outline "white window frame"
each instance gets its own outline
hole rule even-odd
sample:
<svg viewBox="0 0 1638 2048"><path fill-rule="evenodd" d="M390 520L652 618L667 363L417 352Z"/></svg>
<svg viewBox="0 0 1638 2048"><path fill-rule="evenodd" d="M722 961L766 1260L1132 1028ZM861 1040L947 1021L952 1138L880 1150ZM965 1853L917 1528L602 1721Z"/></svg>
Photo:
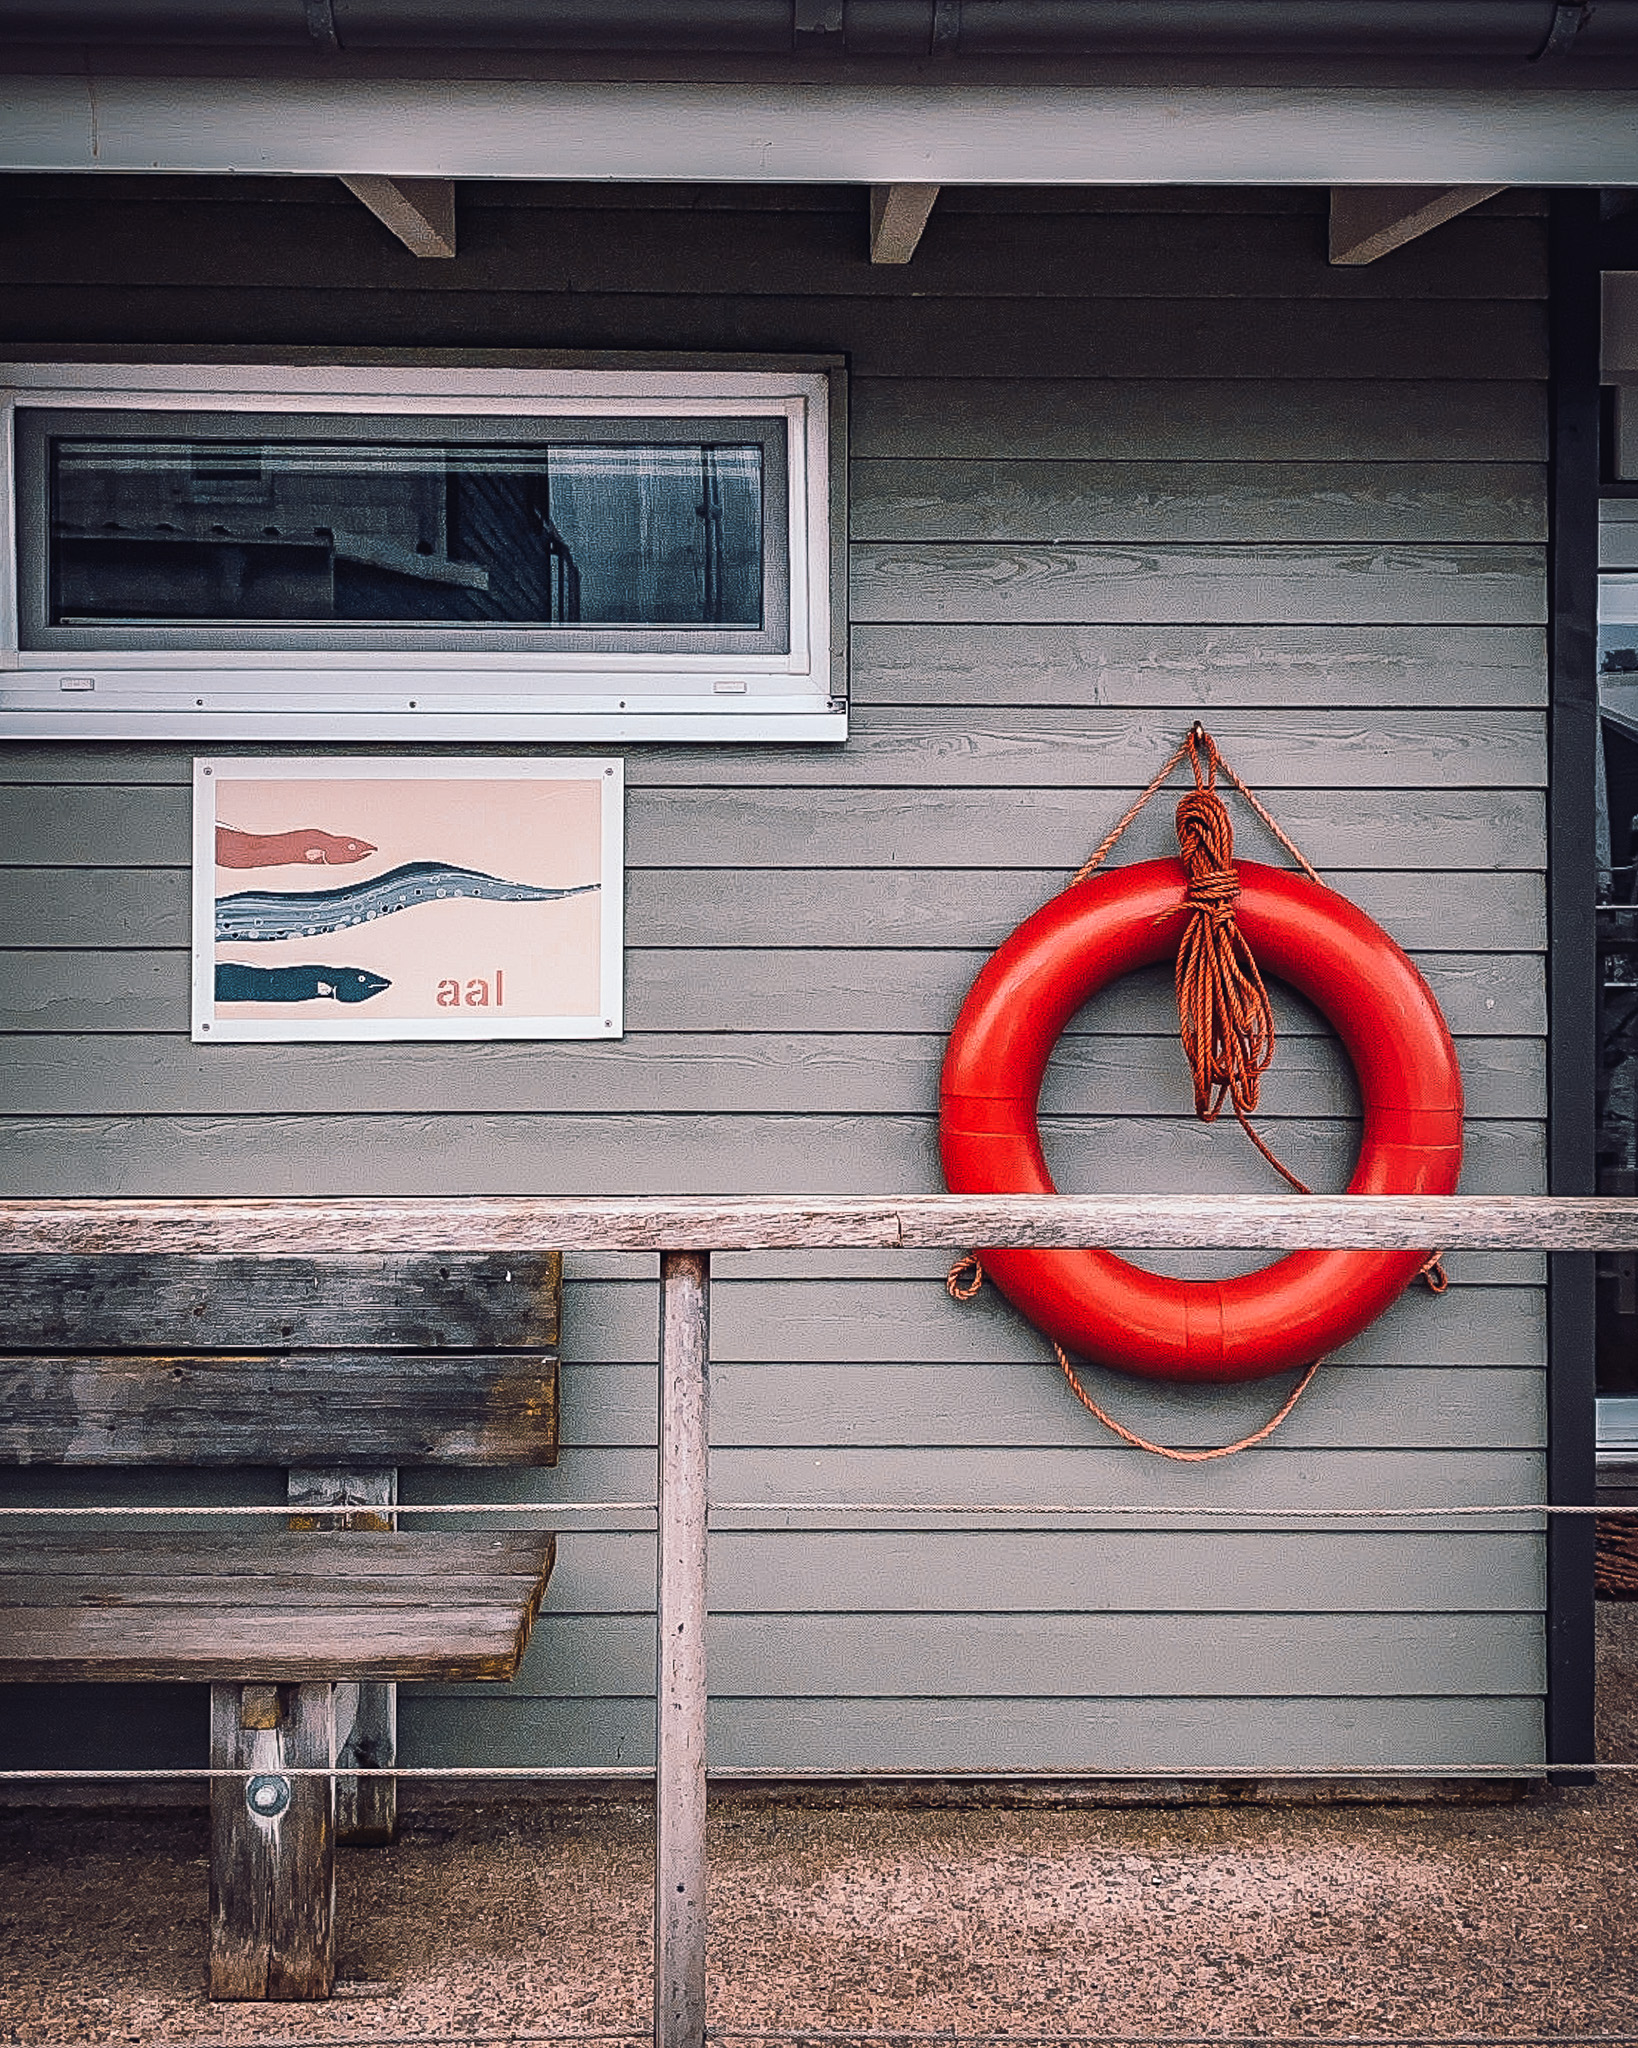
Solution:
<svg viewBox="0 0 1638 2048"><path fill-rule="evenodd" d="M836 742L847 738L845 629L843 395L840 366L814 358L780 368L606 367L471 368L418 365L20 364L0 371L0 739L281 740ZM746 654L563 650L521 653L378 650L105 650L77 654L20 647L15 412L55 405L67 410L324 413L476 419L780 417L786 422L789 650Z"/></svg>

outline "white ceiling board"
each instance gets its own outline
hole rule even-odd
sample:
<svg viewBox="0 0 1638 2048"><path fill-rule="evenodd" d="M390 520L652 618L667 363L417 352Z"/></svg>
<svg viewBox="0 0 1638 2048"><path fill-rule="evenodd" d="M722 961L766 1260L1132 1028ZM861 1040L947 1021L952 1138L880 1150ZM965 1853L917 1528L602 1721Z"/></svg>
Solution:
<svg viewBox="0 0 1638 2048"><path fill-rule="evenodd" d="M461 81L413 82L12 77L0 84L0 169L275 173L406 177L958 184L1638 184L1638 91L1569 86L1500 90L1153 87L775 86L752 84Z"/></svg>

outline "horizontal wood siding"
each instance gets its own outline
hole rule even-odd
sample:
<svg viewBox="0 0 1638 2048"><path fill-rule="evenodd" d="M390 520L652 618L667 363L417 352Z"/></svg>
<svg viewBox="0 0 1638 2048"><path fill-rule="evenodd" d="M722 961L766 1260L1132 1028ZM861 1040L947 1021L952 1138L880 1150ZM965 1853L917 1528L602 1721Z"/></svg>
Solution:
<svg viewBox="0 0 1638 2048"><path fill-rule="evenodd" d="M842 350L851 366L852 739L837 749L638 748L628 752L628 1037L617 1045L196 1048L187 1041L189 762L184 748L15 746L0 754L0 1186L3 1192L884 1191L937 1186L933 1112L944 1035L985 954L1074 868L1196 715L1327 875L1413 951L1457 1034L1470 1103L1466 1188L1527 1193L1544 1187L1545 232L1535 204L1511 194L1366 269L1326 264L1322 194L984 191L944 195L910 267L872 268L854 192L463 187L459 258L418 264L336 186L303 180L18 179L0 218L1 337L13 353L146 347ZM1541 1755L1543 1539L1513 1519L1325 1523L1326 1507L1482 1506L1541 1495L1545 1334L1541 1259L1479 1252L1454 1259L1449 1296L1416 1292L1337 1358L1272 1444L1222 1465L1166 1466L1113 1444L1067 1396L1044 1342L992 1295L958 1307L926 1255L722 1258L714 1297L715 1495L724 1505L712 1552L713 1760L722 1769L1236 1770L1532 1762ZM566 1515L548 1606L513 1687L427 1687L402 1707L409 1761L616 1765L652 1756L653 1538L640 1511ZM1267 1189L1271 1176L1234 1129L1194 1123L1164 975L1145 973L1086 1007L1055 1060L1044 1103L1047 1148L1066 1188ZM556 1472L406 1473L408 1502L648 1500L654 1487L654 1260L570 1259ZM1313 1010L1285 996L1266 1128L1299 1173L1340 1187L1356 1140L1353 1080ZM11 1714L17 1754L152 1761L203 1745L190 1694L95 1701L56 1689ZM1090 1387L1139 1431L1200 1446L1255 1428L1286 1383L1203 1394L1089 1373ZM273 1474L25 1473L6 1482L22 1502L280 1499ZM1133 855L1166 850L1170 806L1157 803L1129 836ZM985 1524L925 1512L955 1502L1014 1504ZM1120 1510L1059 1523L1029 1511L1058 1502ZM1316 1520L1256 1528L1266 1507L1309 1510ZM1282 857L1242 815L1242 854ZM1240 1509L1240 1529L1186 1511Z"/></svg>

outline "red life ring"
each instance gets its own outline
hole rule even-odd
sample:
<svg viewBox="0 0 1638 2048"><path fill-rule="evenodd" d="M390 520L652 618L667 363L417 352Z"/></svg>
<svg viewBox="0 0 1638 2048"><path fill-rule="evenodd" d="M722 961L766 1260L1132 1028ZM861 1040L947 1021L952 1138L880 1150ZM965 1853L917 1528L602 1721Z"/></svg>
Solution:
<svg viewBox="0 0 1638 2048"><path fill-rule="evenodd" d="M1240 1278L1195 1282L1155 1275L1103 1250L985 1250L984 1269L1027 1318L1068 1350L1116 1369L1153 1378L1209 1382L1250 1380L1305 1366L1356 1337L1400 1295L1425 1262L1419 1252L1302 1251ZM1091 995L1121 974L1174 956L1183 930L1187 876L1179 860L1158 860L1099 874L1064 891L1016 929L981 971L957 1019L942 1072L940 1142L947 1187L957 1193L1054 1193L1041 1147L1035 1112L1048 1058L1071 1016ZM1246 861L1239 866L1238 924L1260 965L1310 998L1336 1029L1356 1071L1363 1107L1363 1139L1349 1194L1445 1194L1455 1191L1462 1159L1462 1089L1454 1047L1433 994L1395 941L1344 897L1289 872Z"/></svg>

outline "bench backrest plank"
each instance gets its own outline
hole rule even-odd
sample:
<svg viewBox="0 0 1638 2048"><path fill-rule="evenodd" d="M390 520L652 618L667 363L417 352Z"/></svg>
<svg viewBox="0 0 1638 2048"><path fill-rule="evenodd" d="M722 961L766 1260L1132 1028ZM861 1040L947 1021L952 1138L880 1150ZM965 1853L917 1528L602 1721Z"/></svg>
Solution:
<svg viewBox="0 0 1638 2048"><path fill-rule="evenodd" d="M0 1256L0 1351L120 1351L343 1349L458 1350L555 1349L559 1340L561 1255L542 1254L277 1257L124 1254Z"/></svg>
<svg viewBox="0 0 1638 2048"><path fill-rule="evenodd" d="M112 1255L0 1259L0 1464L235 1466L548 1465L557 1459L560 1262L555 1252L524 1255L271 1259Z"/></svg>

